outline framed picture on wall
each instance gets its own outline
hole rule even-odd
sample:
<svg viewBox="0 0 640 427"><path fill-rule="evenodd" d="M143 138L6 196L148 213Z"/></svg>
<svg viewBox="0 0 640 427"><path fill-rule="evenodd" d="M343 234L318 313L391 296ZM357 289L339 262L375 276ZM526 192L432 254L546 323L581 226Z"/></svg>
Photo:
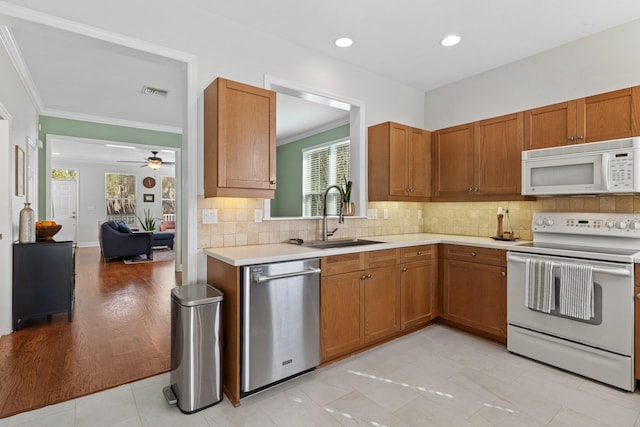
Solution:
<svg viewBox="0 0 640 427"><path fill-rule="evenodd" d="M16 145L15 148L15 196L25 196L25 153L23 149Z"/></svg>
<svg viewBox="0 0 640 427"><path fill-rule="evenodd" d="M154 202L155 200L154 194L144 194L143 201L146 202Z"/></svg>

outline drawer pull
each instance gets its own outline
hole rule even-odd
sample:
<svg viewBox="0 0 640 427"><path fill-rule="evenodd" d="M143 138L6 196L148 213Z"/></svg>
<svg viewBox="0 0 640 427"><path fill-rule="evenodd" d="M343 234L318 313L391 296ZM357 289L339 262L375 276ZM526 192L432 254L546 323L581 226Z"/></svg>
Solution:
<svg viewBox="0 0 640 427"><path fill-rule="evenodd" d="M472 252L469 254L473 257L477 256L476 255L476 252Z"/></svg>
<svg viewBox="0 0 640 427"><path fill-rule="evenodd" d="M405 266L403 269L402 267L402 272L407 272L407 268ZM639 297L640 299L640 295L639 293Z"/></svg>
<svg viewBox="0 0 640 427"><path fill-rule="evenodd" d="M420 252L419 250L417 253L417 256L421 256L422 254L421 250Z"/></svg>

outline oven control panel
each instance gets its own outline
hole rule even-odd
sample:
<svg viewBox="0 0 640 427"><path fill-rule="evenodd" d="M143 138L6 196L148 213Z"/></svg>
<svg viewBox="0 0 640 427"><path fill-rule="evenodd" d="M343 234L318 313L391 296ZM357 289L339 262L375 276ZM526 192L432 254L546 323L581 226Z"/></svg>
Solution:
<svg viewBox="0 0 640 427"><path fill-rule="evenodd" d="M535 213L533 217L532 226L532 231L537 232L594 235L604 235L608 236L640 238L640 214L576 213L560 213L554 212L552 213Z"/></svg>

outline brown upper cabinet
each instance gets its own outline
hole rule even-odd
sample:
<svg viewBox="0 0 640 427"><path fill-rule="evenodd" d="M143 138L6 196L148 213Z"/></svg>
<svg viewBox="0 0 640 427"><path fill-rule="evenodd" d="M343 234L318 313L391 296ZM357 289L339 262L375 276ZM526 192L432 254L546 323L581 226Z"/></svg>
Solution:
<svg viewBox="0 0 640 427"><path fill-rule="evenodd" d="M439 130L433 133L433 153L434 199L446 199L451 200L502 197L506 195L520 196L521 170L520 161L523 144L523 113L517 113Z"/></svg>
<svg viewBox="0 0 640 427"><path fill-rule="evenodd" d="M431 191L431 135L429 131L391 122L385 122L368 128L368 197L370 201L427 201Z"/></svg>
<svg viewBox="0 0 640 427"><path fill-rule="evenodd" d="M591 142L630 137L640 135L640 87L633 87L610 92L529 110L525 112L525 149L537 149L578 143Z"/></svg>
<svg viewBox="0 0 640 427"><path fill-rule="evenodd" d="M217 77L204 91L204 187L205 197L234 197L273 198L276 184L276 140L275 133L276 111L276 92Z"/></svg>

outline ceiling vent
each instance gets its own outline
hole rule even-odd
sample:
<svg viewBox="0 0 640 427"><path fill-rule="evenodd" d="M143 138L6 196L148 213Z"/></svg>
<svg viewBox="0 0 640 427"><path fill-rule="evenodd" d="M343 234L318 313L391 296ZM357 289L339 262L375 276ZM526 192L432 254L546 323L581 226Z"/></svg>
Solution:
<svg viewBox="0 0 640 427"><path fill-rule="evenodd" d="M161 89L145 86L143 86L142 91L143 95L144 94L159 96L166 97L168 93L168 91Z"/></svg>

